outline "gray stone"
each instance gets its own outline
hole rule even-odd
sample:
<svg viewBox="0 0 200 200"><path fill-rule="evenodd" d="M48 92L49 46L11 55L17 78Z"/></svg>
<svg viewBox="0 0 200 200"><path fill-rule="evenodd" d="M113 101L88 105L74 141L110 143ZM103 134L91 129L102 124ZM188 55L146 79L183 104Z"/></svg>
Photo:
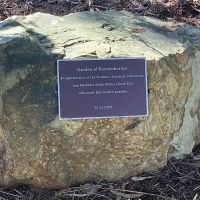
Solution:
<svg viewBox="0 0 200 200"><path fill-rule="evenodd" d="M148 17L137 16L127 12L118 12L110 11L101 13L91 12L76 13L61 17L38 13L25 17L12 17L0 23L0 174L0 183L4 185L12 185L20 183L33 185L38 187L61 188L82 182L99 178L110 180L118 180L145 171L156 170L166 165L167 159L172 156L179 158L190 153L194 145L200 141L199 131L200 109L200 30L194 27L170 22L166 22ZM56 60L60 58L99 58L122 57L135 57L146 56L148 61L149 101L149 117L81 120L58 121Z"/></svg>

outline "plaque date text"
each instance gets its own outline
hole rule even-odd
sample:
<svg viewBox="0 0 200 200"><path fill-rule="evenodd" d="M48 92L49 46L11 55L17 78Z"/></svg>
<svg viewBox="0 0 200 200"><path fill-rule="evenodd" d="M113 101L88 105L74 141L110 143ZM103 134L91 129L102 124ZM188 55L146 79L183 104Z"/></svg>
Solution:
<svg viewBox="0 0 200 200"><path fill-rule="evenodd" d="M110 110L114 107L110 105L97 105L93 107L95 108L93 109L98 110Z"/></svg>

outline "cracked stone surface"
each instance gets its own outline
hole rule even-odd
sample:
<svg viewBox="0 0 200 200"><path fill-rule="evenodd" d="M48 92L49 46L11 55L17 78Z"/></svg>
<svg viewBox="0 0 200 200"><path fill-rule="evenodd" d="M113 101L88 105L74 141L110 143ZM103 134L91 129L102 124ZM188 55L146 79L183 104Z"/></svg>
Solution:
<svg viewBox="0 0 200 200"><path fill-rule="evenodd" d="M12 17L0 22L0 175L0 185L13 185L21 183L33 185L38 187L63 188L78 183L99 178L110 180L117 180L137 174L144 171L156 170L166 165L167 159L172 156L179 158L190 152L195 144L200 141L200 42L200 30L191 26L162 21L148 17L136 16L130 13L109 11L100 13L90 12L76 13L61 17L38 13L25 17ZM82 120L58 121L56 60L60 58L99 58L122 57L135 57L146 56L148 61L149 112L149 117Z"/></svg>

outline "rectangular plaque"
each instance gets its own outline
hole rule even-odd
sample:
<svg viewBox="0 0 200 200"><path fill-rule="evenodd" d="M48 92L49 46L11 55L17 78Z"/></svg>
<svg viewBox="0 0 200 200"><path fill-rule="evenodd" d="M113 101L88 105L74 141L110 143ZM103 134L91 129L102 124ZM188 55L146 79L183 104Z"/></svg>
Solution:
<svg viewBox="0 0 200 200"><path fill-rule="evenodd" d="M62 119L79 119L122 117L137 116L148 116L148 103L147 80L147 73L146 58L114 58L112 59L99 59L67 60L58 60L57 64L58 78L59 118Z"/></svg>

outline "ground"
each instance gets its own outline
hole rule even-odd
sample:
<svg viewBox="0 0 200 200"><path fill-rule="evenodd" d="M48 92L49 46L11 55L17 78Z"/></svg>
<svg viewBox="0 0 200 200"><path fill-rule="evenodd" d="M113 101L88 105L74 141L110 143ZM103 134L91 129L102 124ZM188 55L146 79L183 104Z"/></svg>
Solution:
<svg viewBox="0 0 200 200"><path fill-rule="evenodd" d="M13 188L0 188L0 199L17 200L25 199L34 200L57 200L78 199L82 200L111 199L120 199L155 200L159 199L196 200L200 199L200 146L196 146L191 154L180 160L170 160L167 166L159 172L150 172L142 174L137 177L133 177L119 182L108 182L104 180L96 180L96 182L84 183L65 190L49 190L33 188L29 186L20 186ZM28 15L28 14L40 11L57 15L64 15L72 12L76 12L88 10L101 11L110 9L121 10L123 9L143 15L148 15L160 18L164 20L175 20L191 24L200 28L200 0L126 0L109 0L96 0L92 1L72 0L0 0L0 20L3 20L12 15Z"/></svg>
<svg viewBox="0 0 200 200"><path fill-rule="evenodd" d="M119 10L123 10L123 9L143 15L148 15L161 18L165 20L169 19L176 20L192 24L196 26L200 27L200 0L0 0L0 18L1 20L13 15L25 15L39 11L53 14L58 15L63 15L67 14L71 12L77 12L81 11L90 10L100 11L112 9Z"/></svg>

